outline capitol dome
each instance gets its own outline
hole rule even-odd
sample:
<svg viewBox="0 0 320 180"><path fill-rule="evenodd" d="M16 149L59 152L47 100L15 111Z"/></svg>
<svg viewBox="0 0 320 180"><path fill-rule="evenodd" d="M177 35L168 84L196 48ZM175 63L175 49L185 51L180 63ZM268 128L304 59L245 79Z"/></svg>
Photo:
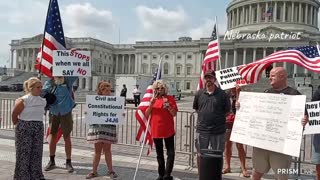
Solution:
<svg viewBox="0 0 320 180"><path fill-rule="evenodd" d="M318 0L252 0L233 0L228 6L226 10L228 19L227 28L229 30L239 31L246 32L254 32L269 26L272 25L285 30L292 31L302 31L306 32L315 33L319 31L318 26L318 10L320 4Z"/></svg>

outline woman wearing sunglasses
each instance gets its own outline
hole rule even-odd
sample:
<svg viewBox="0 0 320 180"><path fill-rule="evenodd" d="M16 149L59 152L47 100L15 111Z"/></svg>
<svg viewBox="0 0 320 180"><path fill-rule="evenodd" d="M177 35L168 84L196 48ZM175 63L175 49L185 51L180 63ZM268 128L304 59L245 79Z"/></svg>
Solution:
<svg viewBox="0 0 320 180"><path fill-rule="evenodd" d="M168 95L168 89L166 84L161 80L159 80L154 82L153 86L154 94L153 98L151 99L149 107L147 109L146 114L151 116L150 120L151 124L152 137L154 141L155 146L157 155L159 178L158 176L157 180L172 180L173 178L171 175L174 163L175 154L174 137L175 134L174 119L178 110L174 97ZM167 162L165 163L164 157L163 146L163 139L167 150Z"/></svg>

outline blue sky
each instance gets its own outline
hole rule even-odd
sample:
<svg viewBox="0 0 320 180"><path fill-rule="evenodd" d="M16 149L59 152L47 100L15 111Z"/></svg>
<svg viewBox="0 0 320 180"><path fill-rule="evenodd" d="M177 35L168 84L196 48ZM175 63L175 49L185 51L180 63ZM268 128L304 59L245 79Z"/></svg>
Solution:
<svg viewBox="0 0 320 180"><path fill-rule="evenodd" d="M226 30L226 7L231 0L151 0L59 0L60 11L66 37L92 37L114 44L119 43L119 30L120 32L120 43L135 43L135 41L154 40L154 41L169 40L176 40L182 36L188 36L194 39L198 39L202 37L209 37L214 23L214 17L218 15L219 27L219 32L222 33ZM46 13L49 0L16 0L4 1L0 1L0 20L1 24L0 37L0 66L7 64L10 56L10 49L9 44L12 39L17 39L35 36L43 32Z"/></svg>

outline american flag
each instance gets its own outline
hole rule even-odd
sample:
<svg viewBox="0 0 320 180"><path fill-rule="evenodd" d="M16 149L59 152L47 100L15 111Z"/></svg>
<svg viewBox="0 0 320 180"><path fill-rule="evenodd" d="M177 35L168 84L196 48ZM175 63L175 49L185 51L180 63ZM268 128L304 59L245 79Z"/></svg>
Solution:
<svg viewBox="0 0 320 180"><path fill-rule="evenodd" d="M304 46L300 47L297 47L286 50L276 52L262 59L246 65L240 66L238 70L241 75L247 82L248 83L255 83L259 80L262 73L267 67L273 63L278 62L283 62L292 63L303 67L309 70L320 73L320 65L319 46Z"/></svg>
<svg viewBox="0 0 320 180"><path fill-rule="evenodd" d="M36 62L35 68L41 73L49 77L52 77L52 66L53 60L52 53L53 55L53 50L64 50L66 46L65 41L63 29L60 15L58 3L58 0L50 0L47 15L45 26L44 37L42 46L41 46L37 57Z"/></svg>
<svg viewBox="0 0 320 180"><path fill-rule="evenodd" d="M203 79L204 79L204 75L208 70L212 70L215 71L216 69L216 61L219 59L220 55L219 50L220 52L219 42L217 34L217 24L216 24L213 29L211 36L211 39L208 45L204 59L202 65L202 70L198 85L197 90L204 88Z"/></svg>
<svg viewBox="0 0 320 180"><path fill-rule="evenodd" d="M143 142L144 139L143 138L145 137L145 143L149 145L147 155L150 153L153 145L152 133L151 130L150 123L149 121L148 130L147 127L148 120L150 117L146 115L146 110L148 107L150 103L150 101L154 95L153 92L152 85L154 81L161 79L161 59L158 66L158 67L154 74L149 86L148 86L142 99L140 104L139 105L135 114L136 118L138 121L140 125L136 138L137 141ZM145 135L145 133L147 133L146 136L146 138Z"/></svg>
<svg viewBox="0 0 320 180"><path fill-rule="evenodd" d="M272 16L273 11L273 7L269 7L267 11L264 13L263 14L263 18L270 17Z"/></svg>

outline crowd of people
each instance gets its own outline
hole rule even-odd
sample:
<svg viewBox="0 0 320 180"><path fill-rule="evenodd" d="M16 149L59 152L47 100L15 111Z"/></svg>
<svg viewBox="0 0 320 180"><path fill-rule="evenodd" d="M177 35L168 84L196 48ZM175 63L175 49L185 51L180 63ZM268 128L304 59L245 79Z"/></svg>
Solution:
<svg viewBox="0 0 320 180"><path fill-rule="evenodd" d="M73 128L72 110L76 104L73 97L72 88L78 77L57 77L45 82L43 88L40 80L34 77L29 79L24 83L25 95L17 99L12 114L12 120L16 127L15 131L16 139L16 162L14 178L18 180L44 179L41 167L43 146L43 114L48 110L50 126L50 137L49 145L50 159L44 170L49 171L56 168L55 157L58 130L61 128L65 144L66 160L66 170L70 173L74 171L71 160L72 146L70 134ZM236 113L241 107L239 99L240 87L238 86L226 92L219 88L216 84L217 79L214 72L210 71L204 75L205 88L198 91L194 97L193 108L198 114L196 130L195 146L197 150L197 158L198 170L200 174L200 158L202 150L210 149L225 153L225 168L221 170L221 174L231 172L232 143L230 137ZM174 118L178 111L177 104L173 96L168 95L168 88L165 82L157 79L152 86L154 95L150 100L149 106L145 107L146 116L150 116L152 137L155 145L156 157L158 164L158 180L173 180L172 174L175 158L175 125ZM112 161L111 144L117 143L118 139L116 125L90 124L86 140L94 146L94 154L92 166L92 170L85 178L90 179L98 176L98 167L102 153L104 154L110 178L115 179L119 177L113 168ZM252 179L258 180L272 168L276 179L288 179L288 174L278 174L277 169L290 169L292 157L287 155L259 148L254 147L252 157L253 170ZM297 90L287 85L287 74L284 68L274 67L270 72L269 78L271 87L264 92L266 93L301 95ZM314 135L312 161L316 164L317 176L320 180L320 136ZM251 177L246 167L246 154L243 144L236 143L243 177ZM97 95L110 96L112 87L110 83L102 81L97 84ZM140 102L140 91L137 86L133 92L137 107ZM313 96L312 101L320 101L320 89ZM307 112L301 121L303 128L308 121ZM125 84L120 96L126 97L128 91ZM167 152L167 158L165 161L163 141Z"/></svg>

